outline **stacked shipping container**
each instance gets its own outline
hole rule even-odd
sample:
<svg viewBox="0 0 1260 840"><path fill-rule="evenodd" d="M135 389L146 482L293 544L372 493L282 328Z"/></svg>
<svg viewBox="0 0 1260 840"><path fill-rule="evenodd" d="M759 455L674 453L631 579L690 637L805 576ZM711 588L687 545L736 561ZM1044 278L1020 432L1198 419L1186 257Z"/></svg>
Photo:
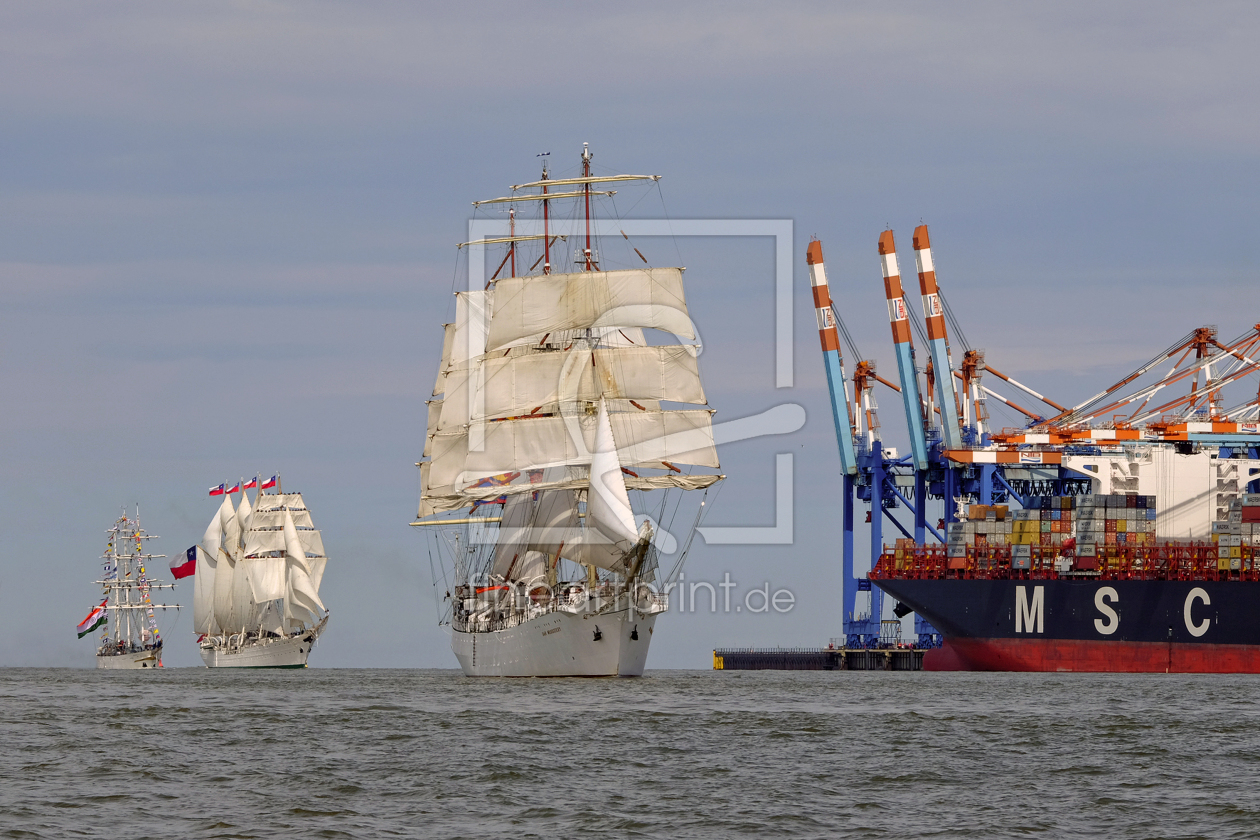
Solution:
<svg viewBox="0 0 1260 840"><path fill-rule="evenodd" d="M1212 522L1211 541L1218 546L1218 571L1239 571L1242 567L1244 548L1260 546L1260 494L1247 494L1230 502L1228 520Z"/></svg>

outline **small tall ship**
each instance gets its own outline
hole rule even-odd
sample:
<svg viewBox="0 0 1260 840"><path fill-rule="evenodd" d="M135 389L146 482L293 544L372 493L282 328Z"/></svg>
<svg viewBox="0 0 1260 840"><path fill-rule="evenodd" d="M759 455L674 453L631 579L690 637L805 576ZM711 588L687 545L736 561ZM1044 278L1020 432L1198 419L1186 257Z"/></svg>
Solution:
<svg viewBox="0 0 1260 840"><path fill-rule="evenodd" d="M211 489L209 495L224 497L200 542L184 552L178 575L194 575L193 622L203 662L209 668L304 668L315 643L324 630L330 615L318 594L327 561L320 531L315 528L301 493L283 493L277 475L266 481L239 482L230 488L223 484ZM252 505L246 490L259 488ZM240 506L234 506L232 496L241 492Z"/></svg>
<svg viewBox="0 0 1260 840"><path fill-rule="evenodd" d="M484 288L456 293L455 324L446 324L434 398L429 403L417 525L429 536L429 555L443 567L436 581L455 656L468 676L638 676L643 673L657 618L669 608L659 557L682 548L673 570L678 570L705 508L702 502L676 538L664 530L676 520L678 497L663 498L670 491L706 490L724 476L691 473L691 467L718 469L711 417L696 361L700 351L685 301L682 268L654 268L623 232L615 239L632 267L610 270L592 230L592 204L615 193L607 185L659 180L659 176L593 174L589 149L583 148L580 175L553 179L545 163L540 181L512 186L512 196L474 203L508 208L509 236L473 241L475 260L485 247L503 248L502 261ZM539 233L521 231L516 207L537 208ZM554 274L552 260L569 261L570 270ZM568 235L555 229L557 219L568 219Z"/></svg>
<svg viewBox="0 0 1260 840"><path fill-rule="evenodd" d="M179 605L153 603L151 593L155 590L174 588L174 584L166 584L147 576L152 559L165 557L147 552L143 543L157 536L148 534L140 527L138 504L133 519L125 511L107 532L109 536L106 551L102 556L103 572L99 583L105 597L76 628L80 639L100 629L96 659L97 669L135 670L162 667L163 642L155 614L156 610L179 609Z"/></svg>

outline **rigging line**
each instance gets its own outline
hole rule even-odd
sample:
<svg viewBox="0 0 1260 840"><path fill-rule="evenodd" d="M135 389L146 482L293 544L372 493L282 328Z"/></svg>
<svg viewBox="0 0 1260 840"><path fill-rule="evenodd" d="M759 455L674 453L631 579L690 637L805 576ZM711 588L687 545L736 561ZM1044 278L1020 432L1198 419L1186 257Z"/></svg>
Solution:
<svg viewBox="0 0 1260 840"><path fill-rule="evenodd" d="M964 351L970 351L972 348L963 331L940 287L939 278L938 281L938 296L940 299L952 332L956 335Z"/></svg>
<svg viewBox="0 0 1260 840"><path fill-rule="evenodd" d="M851 352L853 362L866 359L847 330L847 328L836 310L834 300L831 304L832 314L836 321L837 325Z"/></svg>
<svg viewBox="0 0 1260 840"><path fill-rule="evenodd" d="M660 182L656 180L655 185L660 200L663 213L670 231L670 236L675 248L678 259L677 266L683 266L683 261L680 249L677 242L677 238L672 229L672 219L665 204L663 193L660 186Z"/></svg>

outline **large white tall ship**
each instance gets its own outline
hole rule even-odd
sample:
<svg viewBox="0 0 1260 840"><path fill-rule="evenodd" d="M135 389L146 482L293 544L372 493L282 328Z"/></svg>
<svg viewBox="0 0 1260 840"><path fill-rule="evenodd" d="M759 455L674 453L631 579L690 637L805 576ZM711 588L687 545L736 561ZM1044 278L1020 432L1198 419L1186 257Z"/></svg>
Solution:
<svg viewBox="0 0 1260 840"><path fill-rule="evenodd" d="M305 668L311 651L327 623L329 614L318 594L327 561L322 540L300 493L282 493L275 478L263 484L252 504L244 488L238 507L231 501L235 491L218 490L224 496L200 543L187 550L185 563L195 566L193 622L203 661L210 668ZM276 485L274 494L264 491Z"/></svg>
<svg viewBox="0 0 1260 840"><path fill-rule="evenodd" d="M592 232L592 207L627 182L656 182L660 176L594 175L587 149L573 177L552 178L545 163L540 181L512 186L512 196L475 203L479 208L505 208L510 234L462 244L471 245L470 272L484 250L497 249L485 263L499 266L487 283L456 294L454 323L445 325L443 350L428 416L417 524L428 536L443 622L449 624L452 648L465 674L472 676L641 676L658 617L668 609L668 580L680 567L704 508L703 501L680 512L676 491L706 490L723 476L693 469L718 469L711 417L698 370L699 347L685 300L681 268L654 268L623 233L610 244L626 252L620 267ZM517 208L529 208L540 231L526 232ZM569 263L570 271L553 272L553 260Z"/></svg>
<svg viewBox="0 0 1260 840"><path fill-rule="evenodd" d="M154 603L150 597L155 590L171 589L175 586L149 577L152 560L165 557L147 552L143 543L156 537L145 532L140 526L138 504L133 518L124 511L108 531L108 544L102 559L102 577L96 583L101 586L105 597L77 627L80 639L100 629L96 659L97 669L136 670L162 667L163 642L155 614L157 610L179 609L179 605Z"/></svg>

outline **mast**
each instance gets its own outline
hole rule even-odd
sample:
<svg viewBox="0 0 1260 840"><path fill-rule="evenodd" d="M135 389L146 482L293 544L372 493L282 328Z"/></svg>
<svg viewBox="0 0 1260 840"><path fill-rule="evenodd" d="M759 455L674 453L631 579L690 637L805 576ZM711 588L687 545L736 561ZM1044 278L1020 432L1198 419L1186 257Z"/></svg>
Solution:
<svg viewBox="0 0 1260 840"><path fill-rule="evenodd" d="M590 194L590 181L584 183L585 221L585 271L593 271L591 241ZM582 155L583 167L583 178L590 178L590 165L591 155L588 144L584 142Z"/></svg>
<svg viewBox="0 0 1260 840"><path fill-rule="evenodd" d="M544 261L543 274L550 274L551 265L550 260L549 205L549 201L545 198L542 200L544 225ZM549 179L548 159L549 153L543 153L543 167L541 179L544 183ZM544 196L548 194L548 184L542 183L542 192Z"/></svg>

